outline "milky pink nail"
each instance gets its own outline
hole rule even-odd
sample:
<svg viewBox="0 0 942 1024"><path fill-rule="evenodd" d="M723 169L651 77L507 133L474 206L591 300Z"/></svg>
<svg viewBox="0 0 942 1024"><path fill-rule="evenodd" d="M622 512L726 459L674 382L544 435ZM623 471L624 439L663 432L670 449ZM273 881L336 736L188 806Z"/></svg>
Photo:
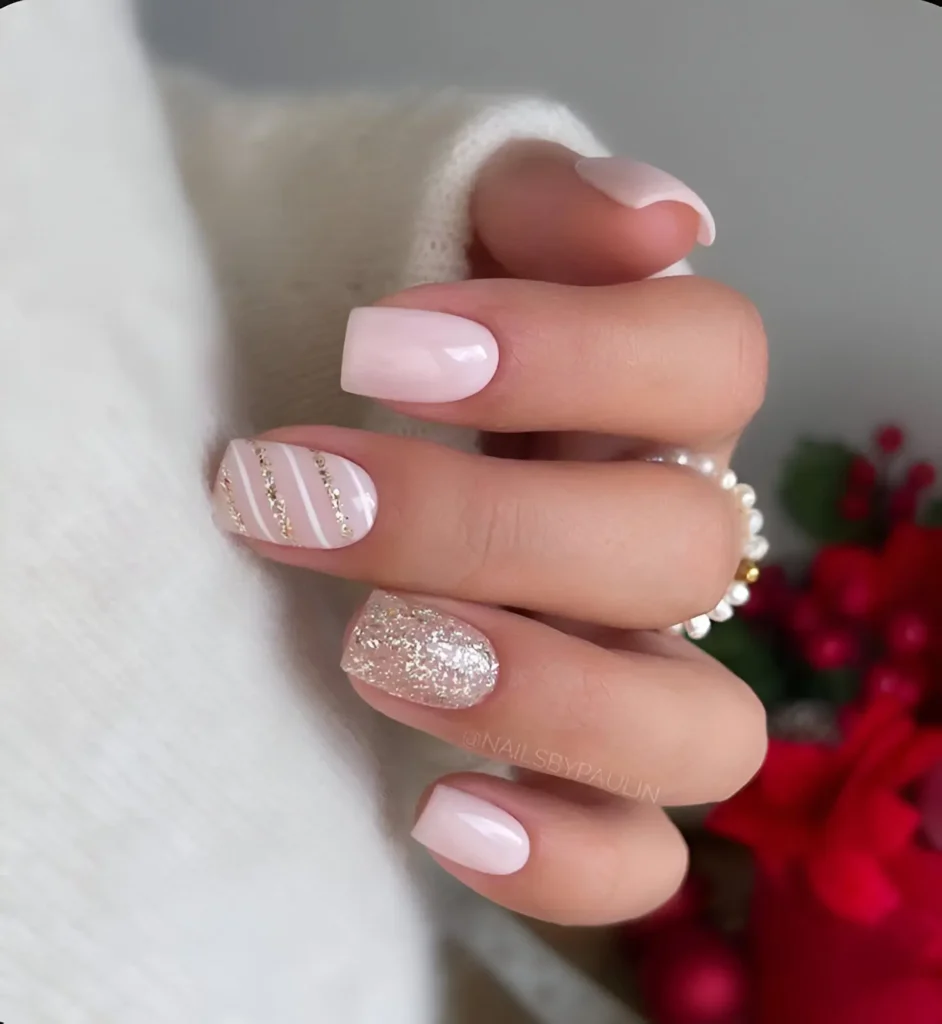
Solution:
<svg viewBox="0 0 942 1024"><path fill-rule="evenodd" d="M433 791L412 831L413 838L433 852L465 867L488 874L507 875L517 872L527 863L530 850L529 837L520 822L503 810L487 801L460 790L439 783Z"/></svg>
<svg viewBox="0 0 942 1024"><path fill-rule="evenodd" d="M694 272L692 265L685 258L676 263L652 275L651 278L660 278L676 276L693 276Z"/></svg>
<svg viewBox="0 0 942 1024"><path fill-rule="evenodd" d="M364 307L353 310L348 321L341 376L341 386L346 392L393 401L432 403L457 401L478 393L489 383L497 369L499 354L497 343L490 331L479 323L452 315L422 310L378 307Z"/></svg>
<svg viewBox="0 0 942 1024"><path fill-rule="evenodd" d="M659 202L672 201L688 205L700 215L699 243L706 246L712 245L716 236L715 220L705 202L683 182L659 168L624 157L584 158L577 163L576 169L583 180L622 205L635 209L641 209Z"/></svg>
<svg viewBox="0 0 942 1024"><path fill-rule="evenodd" d="M362 468L339 456L298 446L263 440L232 440L225 453L217 477L213 495L215 519L222 528L230 532L281 545L308 548L337 548L349 545L363 538L373 526L377 508L376 490L372 480Z"/></svg>

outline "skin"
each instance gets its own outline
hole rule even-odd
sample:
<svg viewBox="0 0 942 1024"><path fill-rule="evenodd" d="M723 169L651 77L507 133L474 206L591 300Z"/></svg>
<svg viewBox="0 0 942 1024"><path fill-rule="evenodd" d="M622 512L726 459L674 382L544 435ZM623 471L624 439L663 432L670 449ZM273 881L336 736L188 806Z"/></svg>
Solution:
<svg viewBox="0 0 942 1024"><path fill-rule="evenodd" d="M696 277L643 280L687 255L695 244L698 216L684 204L661 203L636 211L620 206L582 182L575 172L576 155L551 143L517 143L499 152L481 174L472 200L474 280L412 289L382 303L457 314L487 325L498 340L502 359L494 380L477 396L445 405L397 405L410 416L489 431L494 453L518 457L471 456L425 442L324 426L288 427L267 436L348 457L368 471L383 498L382 513L368 537L348 548L316 551L251 542L262 556L419 595L480 629L495 646L501 665L498 687L481 705L460 711L419 706L353 680L359 696L384 715L469 750L485 735L512 739L507 751L486 751L520 766L519 750L561 752L572 771L535 754L512 781L469 773L440 780L497 804L524 824L532 842L528 863L512 876L485 875L437 857L443 867L479 893L518 912L559 923L598 924L643 915L673 895L687 870L687 849L662 807L724 799L746 783L762 763L766 747L764 712L748 687L683 639L655 632L717 603L738 561L738 515L726 493L690 471L599 456L558 461L587 432L623 437L622 455L645 443L675 444L728 459L737 439L763 401L767 346L759 317L747 300L725 287Z"/></svg>

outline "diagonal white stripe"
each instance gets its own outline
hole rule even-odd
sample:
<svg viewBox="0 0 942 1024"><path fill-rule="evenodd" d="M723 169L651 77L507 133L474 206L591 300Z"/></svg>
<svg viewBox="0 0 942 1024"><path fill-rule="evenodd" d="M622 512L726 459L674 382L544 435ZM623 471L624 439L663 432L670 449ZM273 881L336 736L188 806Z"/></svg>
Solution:
<svg viewBox="0 0 942 1024"><path fill-rule="evenodd" d="M262 516L255 499L248 474L244 463L239 453L237 446L233 443L230 450L237 464L242 482L244 486L249 503L254 516L261 530L269 541L276 542L268 528Z"/></svg>
<svg viewBox="0 0 942 1024"><path fill-rule="evenodd" d="M341 459L353 482L360 500L359 506L362 510L366 521L367 529L372 528L375 520L374 510L375 506L375 499L364 487L360 477L361 469L346 459Z"/></svg>
<svg viewBox="0 0 942 1024"><path fill-rule="evenodd" d="M311 501L309 491L302 477L298 463L290 446L280 445L291 467L296 484L311 525L320 543L326 548L332 547L323 531L319 519Z"/></svg>

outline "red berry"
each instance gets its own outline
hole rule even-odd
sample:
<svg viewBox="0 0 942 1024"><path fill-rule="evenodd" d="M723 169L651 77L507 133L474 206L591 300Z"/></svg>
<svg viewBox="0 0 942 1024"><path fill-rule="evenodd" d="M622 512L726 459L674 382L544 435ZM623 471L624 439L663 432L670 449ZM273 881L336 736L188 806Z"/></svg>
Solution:
<svg viewBox="0 0 942 1024"><path fill-rule="evenodd" d="M763 586L763 599L766 605L765 617L780 622L792 604L793 592L789 581L783 569L775 565L764 568L758 584ZM756 588L754 585L752 592L754 597Z"/></svg>
<svg viewBox="0 0 942 1024"><path fill-rule="evenodd" d="M889 511L891 519L895 522L909 522L915 518L918 505L918 494L910 488L905 486L893 492L890 498Z"/></svg>
<svg viewBox="0 0 942 1024"><path fill-rule="evenodd" d="M689 929L648 950L640 966L638 980L650 1017L662 1024L721 1024L744 1020L748 1003L749 977L741 954L719 935L705 929Z"/></svg>
<svg viewBox="0 0 942 1024"><path fill-rule="evenodd" d="M848 482L849 488L855 491L868 490L872 488L876 482L877 474L876 468L870 460L863 456L857 456L851 462L848 473Z"/></svg>
<svg viewBox="0 0 942 1024"><path fill-rule="evenodd" d="M903 657L908 657L921 653L929 643L930 631L929 624L921 613L910 611L900 611L893 615L887 624L885 632L885 641L888 648L893 654Z"/></svg>
<svg viewBox="0 0 942 1024"><path fill-rule="evenodd" d="M867 699L873 699L880 696L894 696L909 708L918 704L922 696L922 685L917 675L908 671L904 667L888 662L882 662L873 666L868 672L864 682L864 694Z"/></svg>
<svg viewBox="0 0 942 1024"><path fill-rule="evenodd" d="M830 604L838 614L848 619L857 620L867 618L875 608L878 596L876 582L870 575L860 575L850 578L836 588L830 596Z"/></svg>
<svg viewBox="0 0 942 1024"><path fill-rule="evenodd" d="M840 514L843 519L852 522L859 522L865 520L869 517L871 509L871 502L869 494L854 490L845 494L840 503Z"/></svg>
<svg viewBox="0 0 942 1024"><path fill-rule="evenodd" d="M813 562L811 575L814 592L823 597L832 593L851 579L862 577L876 577L880 563L877 555L872 551L861 546L835 544L820 549Z"/></svg>
<svg viewBox="0 0 942 1024"><path fill-rule="evenodd" d="M819 629L824 621L824 613L816 597L809 593L803 593L796 598L787 616L787 625L790 631L799 636L805 636Z"/></svg>
<svg viewBox="0 0 942 1024"><path fill-rule="evenodd" d="M858 649L857 641L852 633L838 627L827 627L819 630L808 636L804 648L805 658L812 667L820 671L832 671L846 667L855 659Z"/></svg>
<svg viewBox="0 0 942 1024"><path fill-rule="evenodd" d="M878 448L885 454L893 454L899 451L903 446L905 442L905 435L902 429L898 425L892 424L888 424L878 429L875 435L875 441Z"/></svg>
<svg viewBox="0 0 942 1024"><path fill-rule="evenodd" d="M906 479L908 487L915 491L922 491L930 488L934 485L937 473L935 468L930 462L917 462L909 468Z"/></svg>
<svg viewBox="0 0 942 1024"><path fill-rule="evenodd" d="M751 588L748 602L744 605L737 609L737 613L744 619L759 621L767 619L772 612L773 604L769 592L755 586Z"/></svg>
<svg viewBox="0 0 942 1024"><path fill-rule="evenodd" d="M766 588L777 592L787 590L789 585L788 578L784 569L781 565L774 564L764 567L759 581L755 586L762 586Z"/></svg>

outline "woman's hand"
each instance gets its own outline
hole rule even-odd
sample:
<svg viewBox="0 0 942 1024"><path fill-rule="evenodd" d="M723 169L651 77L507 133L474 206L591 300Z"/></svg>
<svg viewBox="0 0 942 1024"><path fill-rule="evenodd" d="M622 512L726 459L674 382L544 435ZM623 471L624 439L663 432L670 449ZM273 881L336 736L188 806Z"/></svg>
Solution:
<svg viewBox="0 0 942 1024"><path fill-rule="evenodd" d="M741 553L742 511L716 482L686 468L638 461L515 460L465 454L429 443L325 426L302 426L229 445L214 496L219 522L273 559L378 585L348 631L343 665L362 698L384 714L456 745L522 768L516 781L464 773L441 780L423 799L414 834L450 872L484 895L519 912L563 923L601 923L644 914L672 895L686 871L686 847L661 807L723 799L749 780L765 754L764 714L750 689L683 639L657 632L715 606L731 582ZM500 154L482 174L474 201L475 265L488 279L417 288L352 315L344 357L343 387L387 402L411 416L498 433L560 437L602 434L707 452L724 461L763 398L766 361L763 327L750 303L726 288L694 277L640 280L681 260L698 236L711 241L712 223L690 191L625 165L592 165L582 172L623 200L619 205L578 175L573 153L546 144L519 144ZM548 624L556 620L579 622L579 636Z"/></svg>

